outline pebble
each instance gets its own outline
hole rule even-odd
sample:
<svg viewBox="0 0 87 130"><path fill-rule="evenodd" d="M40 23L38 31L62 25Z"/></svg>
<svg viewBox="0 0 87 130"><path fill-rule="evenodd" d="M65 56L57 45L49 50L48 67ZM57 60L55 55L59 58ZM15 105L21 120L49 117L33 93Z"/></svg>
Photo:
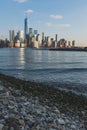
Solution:
<svg viewBox="0 0 87 130"><path fill-rule="evenodd" d="M59 119L58 122L60 125L65 125L65 121L63 119Z"/></svg>
<svg viewBox="0 0 87 130"><path fill-rule="evenodd" d="M24 125L25 123L26 122L22 119L19 119L19 123L20 125Z"/></svg>
<svg viewBox="0 0 87 130"><path fill-rule="evenodd" d="M0 124L0 130L2 130L4 126L3 124Z"/></svg>
<svg viewBox="0 0 87 130"><path fill-rule="evenodd" d="M71 116L68 114L67 116L65 113L61 113L58 108L59 107L54 106L50 106L50 107L44 103L45 104L41 104L38 97L28 96L30 97L24 96L22 95L20 90L17 90L11 87L6 88L5 86L1 85L0 84L0 130L87 130L87 121L79 120L79 115L77 119L77 115L75 118L75 115ZM84 111L82 113L84 116ZM1 84L1 81L0 83Z"/></svg>
<svg viewBox="0 0 87 130"><path fill-rule="evenodd" d="M76 126L75 125L71 125L71 128L72 130L76 130Z"/></svg>

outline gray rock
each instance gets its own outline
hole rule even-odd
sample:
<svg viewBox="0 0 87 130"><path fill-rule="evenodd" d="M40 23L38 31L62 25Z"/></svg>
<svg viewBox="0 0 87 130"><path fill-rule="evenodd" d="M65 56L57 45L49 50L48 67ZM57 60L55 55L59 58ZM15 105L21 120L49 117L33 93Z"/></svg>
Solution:
<svg viewBox="0 0 87 130"><path fill-rule="evenodd" d="M72 130L76 130L76 126L75 125L71 125L71 128Z"/></svg>
<svg viewBox="0 0 87 130"><path fill-rule="evenodd" d="M14 127L11 127L10 130L14 130Z"/></svg>
<svg viewBox="0 0 87 130"><path fill-rule="evenodd" d="M25 123L26 122L22 119L18 119L20 120L18 121L20 125L24 125Z"/></svg>
<svg viewBox="0 0 87 130"><path fill-rule="evenodd" d="M61 125L65 125L65 121L64 120L60 118L58 121L59 124Z"/></svg>
<svg viewBox="0 0 87 130"><path fill-rule="evenodd" d="M0 124L0 130L3 130L4 125L2 124Z"/></svg>
<svg viewBox="0 0 87 130"><path fill-rule="evenodd" d="M26 124L24 130L30 130L30 127L27 125Z"/></svg>

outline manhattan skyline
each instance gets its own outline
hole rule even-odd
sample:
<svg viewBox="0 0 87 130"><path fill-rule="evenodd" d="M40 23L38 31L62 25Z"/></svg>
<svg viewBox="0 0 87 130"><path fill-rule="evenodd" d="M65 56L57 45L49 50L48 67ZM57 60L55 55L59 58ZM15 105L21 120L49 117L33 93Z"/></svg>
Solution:
<svg viewBox="0 0 87 130"><path fill-rule="evenodd" d="M4 1L0 1L0 14L1 18L0 31L0 39L5 38L9 38L8 33L9 30L13 30L17 31L20 30L24 30L24 19L26 16L27 13L28 21L29 21L28 26L38 30L40 34L44 31L46 35L53 37L56 35L54 34L58 34L58 39L63 38L68 39L66 40L71 40L75 39L77 45L82 46L87 46L87 28L86 30L87 22L87 16L86 18L87 10L87 0L73 0L75 1L67 0L44 0L45 1L37 0L2 0Z"/></svg>

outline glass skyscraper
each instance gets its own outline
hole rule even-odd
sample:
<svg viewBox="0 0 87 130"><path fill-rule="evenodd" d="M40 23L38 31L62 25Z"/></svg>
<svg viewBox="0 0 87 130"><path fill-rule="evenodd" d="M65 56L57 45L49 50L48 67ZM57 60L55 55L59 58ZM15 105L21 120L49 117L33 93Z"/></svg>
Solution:
<svg viewBox="0 0 87 130"><path fill-rule="evenodd" d="M28 33L28 21L27 16L24 20L24 30L25 40Z"/></svg>

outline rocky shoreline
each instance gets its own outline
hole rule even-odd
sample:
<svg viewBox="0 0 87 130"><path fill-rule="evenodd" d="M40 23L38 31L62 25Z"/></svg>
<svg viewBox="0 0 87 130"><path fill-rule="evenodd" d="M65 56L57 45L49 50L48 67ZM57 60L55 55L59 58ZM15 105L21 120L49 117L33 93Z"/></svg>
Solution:
<svg viewBox="0 0 87 130"><path fill-rule="evenodd" d="M44 85L44 84L21 80L14 77L3 75L5 74L0 74L0 130L87 130L87 98L81 95L76 95L71 92L67 92L58 90L57 88L53 88L52 86Z"/></svg>

